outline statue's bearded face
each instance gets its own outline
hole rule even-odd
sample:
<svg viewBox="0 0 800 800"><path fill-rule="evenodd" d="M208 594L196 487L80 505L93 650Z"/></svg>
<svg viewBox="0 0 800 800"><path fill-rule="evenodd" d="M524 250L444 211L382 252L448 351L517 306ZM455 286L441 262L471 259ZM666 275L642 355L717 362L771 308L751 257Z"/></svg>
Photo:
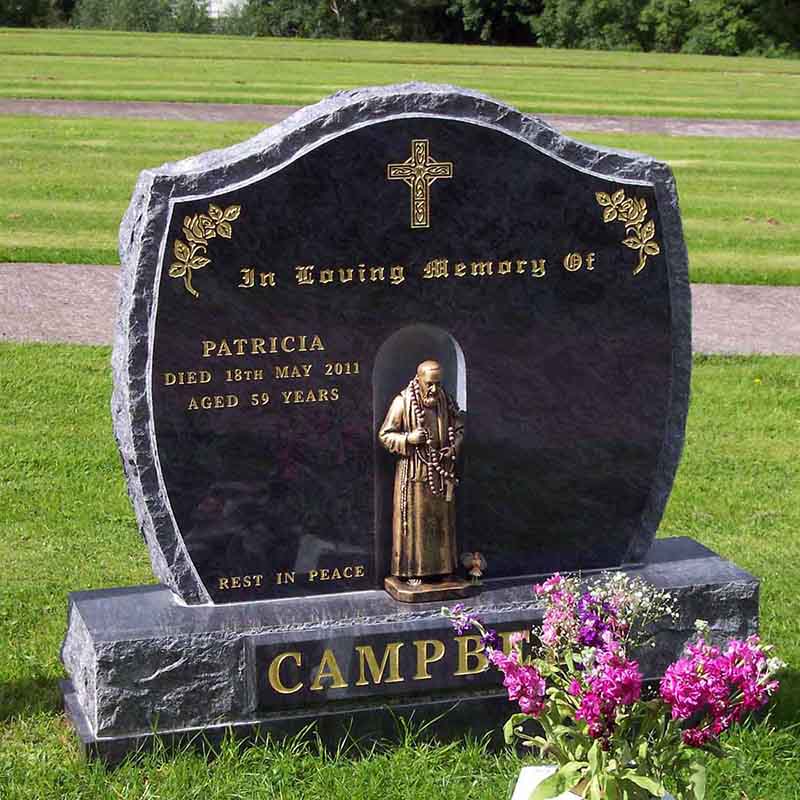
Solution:
<svg viewBox="0 0 800 800"><path fill-rule="evenodd" d="M437 367L429 367L420 371L419 378L421 399L423 404L426 408L431 408L436 406L441 388L441 369Z"/></svg>

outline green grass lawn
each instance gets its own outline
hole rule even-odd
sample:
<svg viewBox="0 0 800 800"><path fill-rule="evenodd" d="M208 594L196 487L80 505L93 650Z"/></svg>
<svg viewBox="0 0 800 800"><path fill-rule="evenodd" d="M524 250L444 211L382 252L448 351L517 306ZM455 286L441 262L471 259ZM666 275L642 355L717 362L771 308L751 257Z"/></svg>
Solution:
<svg viewBox="0 0 800 800"><path fill-rule="evenodd" d="M108 348L1 344L0 361L0 559L6 568L0 590L0 745L0 797L4 800L54 798L113 798L163 800L254 798L425 800L432 797L453 800L503 798L520 762L511 753L493 755L472 744L432 748L412 742L379 750L368 759L318 755L312 747L269 746L241 752L232 745L210 763L193 752L174 756L157 753L109 774L101 766L83 764L59 708L57 681L62 674L57 652L65 629L67 592L153 581L125 490L110 427ZM771 718L733 738L734 756L711 769L709 800L799 800L800 789L800 577L800 358L703 358L696 360L686 451L660 535L690 535L762 578L762 634L777 645L779 654L792 665Z"/></svg>
<svg viewBox="0 0 800 800"><path fill-rule="evenodd" d="M117 263L117 229L140 170L208 149L230 145L257 133L259 125L101 119L0 116L0 173L3 177L3 190L0 194L0 261L31 261L81 263ZM693 281L800 285L800 140L751 140L609 134L576 135L594 143L648 153L673 165L678 183Z"/></svg>
<svg viewBox="0 0 800 800"><path fill-rule="evenodd" d="M0 33L0 97L130 100L203 101L305 105L341 88L417 80L452 83L484 91L527 111L568 113L773 119L800 119L799 87L800 60L741 58L477 46L284 39L259 39L159 34L3 29Z"/></svg>

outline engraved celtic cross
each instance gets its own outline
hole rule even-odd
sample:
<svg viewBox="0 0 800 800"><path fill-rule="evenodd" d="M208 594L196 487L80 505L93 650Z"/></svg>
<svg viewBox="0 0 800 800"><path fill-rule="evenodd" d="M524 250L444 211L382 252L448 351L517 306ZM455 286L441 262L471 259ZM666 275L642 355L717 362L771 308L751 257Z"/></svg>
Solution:
<svg viewBox="0 0 800 800"><path fill-rule="evenodd" d="M413 139L411 145L411 155L405 162L389 164L387 168L387 179L392 180L403 180L411 189L411 228L430 228L430 185L438 178L453 178L453 162L437 162L429 155L429 139Z"/></svg>

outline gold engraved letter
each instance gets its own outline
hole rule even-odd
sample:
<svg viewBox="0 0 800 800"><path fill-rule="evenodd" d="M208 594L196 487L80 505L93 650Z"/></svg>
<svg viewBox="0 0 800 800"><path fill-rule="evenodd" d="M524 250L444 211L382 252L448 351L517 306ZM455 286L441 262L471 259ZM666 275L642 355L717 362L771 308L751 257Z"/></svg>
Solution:
<svg viewBox="0 0 800 800"><path fill-rule="evenodd" d="M316 266L312 265L308 265L304 266L296 266L296 280L299 285L310 285L314 283L314 278L311 276Z"/></svg>
<svg viewBox="0 0 800 800"><path fill-rule="evenodd" d="M411 228L430 228L430 186L436 179L453 177L453 162L436 162L429 154L429 139L413 139L411 145L411 156L403 163L390 163L387 167L387 179L392 180L402 180L411 188Z"/></svg>
<svg viewBox="0 0 800 800"><path fill-rule="evenodd" d="M270 664L268 671L268 678L271 688L280 694L291 694L301 690L303 683L299 682L292 687L288 687L281 681L280 670L284 661L292 658L298 667L302 667L302 656L300 652L284 652L275 657Z"/></svg>
<svg viewBox="0 0 800 800"><path fill-rule="evenodd" d="M417 640L413 642L417 652L417 662L416 671L413 680L424 680L431 679L431 675L428 671L428 665L440 661L443 657L445 653L445 646L443 642L439 640ZM432 649L429 655L429 647Z"/></svg>
<svg viewBox="0 0 800 800"><path fill-rule="evenodd" d="M500 632L500 636L504 653L508 656L511 652L512 648L511 637L515 634L521 634L526 642L530 640L530 630L523 630L521 631L512 631Z"/></svg>
<svg viewBox="0 0 800 800"><path fill-rule="evenodd" d="M488 667L488 659L482 651L482 648L480 636L473 635L455 637L458 647L458 666L454 676L459 676L477 674L485 671ZM470 658L475 659L476 665L470 669L469 662Z"/></svg>
<svg viewBox="0 0 800 800"><path fill-rule="evenodd" d="M241 277L241 281L237 288L252 288L255 284L255 272L254 268L240 268Z"/></svg>
<svg viewBox="0 0 800 800"><path fill-rule="evenodd" d="M359 655L359 676L355 686L368 686L365 667L369 668L373 684L404 682L404 678L399 674L399 650L404 645L401 641L387 644L380 665L378 665L372 646L357 646L356 650ZM388 663L389 669L389 678L382 679Z"/></svg>
<svg viewBox="0 0 800 800"><path fill-rule="evenodd" d="M448 259L433 259L426 264L423 269L423 278L427 279L436 278L448 278Z"/></svg>
<svg viewBox="0 0 800 800"><path fill-rule="evenodd" d="M333 651L327 647L324 652L316 675L310 687L311 691L319 691L325 688L322 684L322 679L334 679L329 688L335 689L348 687L343 677Z"/></svg>

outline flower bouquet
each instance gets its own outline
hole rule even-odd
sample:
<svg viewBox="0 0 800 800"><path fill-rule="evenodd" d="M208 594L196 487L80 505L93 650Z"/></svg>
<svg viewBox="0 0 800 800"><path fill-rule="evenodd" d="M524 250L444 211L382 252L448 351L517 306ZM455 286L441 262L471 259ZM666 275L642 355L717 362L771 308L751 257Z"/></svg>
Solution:
<svg viewBox="0 0 800 800"><path fill-rule="evenodd" d="M488 663L503 673L508 696L519 705L520 713L513 714L504 727L507 742L521 740L524 745L537 749L542 758L556 762L559 768L536 787L529 800L547 800L570 790L589 800L648 800L663 797L669 788L678 800L704 800L706 754L724 755L719 735L763 705L779 686L774 674L784 666L756 636L730 641L724 649L710 643L707 624L696 622L697 637L686 646L683 656L668 667L659 685L645 685L635 652L652 643L654 626L661 618L678 616L673 599L640 579L610 572L584 586L577 577L556 575L533 588L546 605L542 626L528 634L513 634L504 650L499 636L460 604L443 610L461 636L473 629L480 636ZM536 720L539 730L529 731L528 720Z"/></svg>

